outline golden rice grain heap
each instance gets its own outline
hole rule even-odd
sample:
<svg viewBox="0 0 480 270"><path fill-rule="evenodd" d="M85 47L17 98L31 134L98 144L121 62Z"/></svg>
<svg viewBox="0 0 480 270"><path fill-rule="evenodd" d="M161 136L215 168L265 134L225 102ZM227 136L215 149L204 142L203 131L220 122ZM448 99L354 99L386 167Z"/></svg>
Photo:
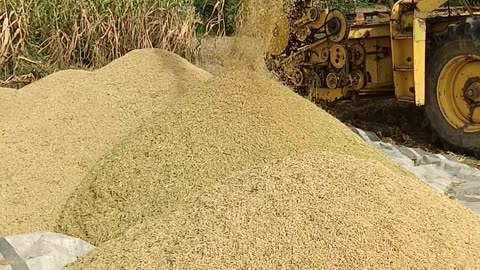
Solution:
<svg viewBox="0 0 480 270"><path fill-rule="evenodd" d="M16 89L10 88L8 88L0 87L0 95L4 96L2 95L4 95L8 96L16 92Z"/></svg>
<svg viewBox="0 0 480 270"><path fill-rule="evenodd" d="M127 229L149 217L163 212L167 207L180 201L186 196L222 179L233 172L246 169L276 159L299 153L327 149L340 153L351 153L363 158L374 157L381 162L388 163L385 158L362 142L345 126L310 102L303 99L264 74L237 68L213 79L180 96L166 108L158 113L118 146L98 164L68 202L59 222L59 231L85 240L96 245L120 235Z"/></svg>
<svg viewBox="0 0 480 270"><path fill-rule="evenodd" d="M258 0L251 10L244 36L233 46L231 64L239 66L181 95L166 108L158 112L105 157L89 175L66 206L59 223L60 231L89 241L100 246L94 252L74 265L70 269L409 269L480 269L480 220L474 214L430 189L408 174L394 166L381 155L362 142L337 120L258 71L263 67L258 53L275 44L275 40L267 40L281 1ZM258 36L264 41L249 47Z"/></svg>
<svg viewBox="0 0 480 270"><path fill-rule="evenodd" d="M193 66L185 60L174 54L158 50L140 50L132 52L101 69L94 72L68 70L56 73L15 92L1 89L0 102L0 235L8 235L43 230L53 230L58 216L66 201L90 168L102 155L155 111L168 104L170 100L192 86L208 79L211 75Z"/></svg>
<svg viewBox="0 0 480 270"><path fill-rule="evenodd" d="M107 242L69 269L277 269L480 269L480 220L470 212L412 178L401 174L373 160L362 160L352 156L326 152L313 152L304 155L274 162L233 175L195 195L189 197L186 202L145 223L132 228L121 238Z"/></svg>

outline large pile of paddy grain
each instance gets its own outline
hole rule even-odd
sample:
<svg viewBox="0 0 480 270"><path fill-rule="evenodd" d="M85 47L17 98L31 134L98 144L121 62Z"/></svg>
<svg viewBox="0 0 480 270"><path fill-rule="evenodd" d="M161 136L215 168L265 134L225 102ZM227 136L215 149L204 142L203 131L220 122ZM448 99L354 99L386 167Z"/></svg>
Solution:
<svg viewBox="0 0 480 270"><path fill-rule="evenodd" d="M153 113L152 117L105 156L89 174L66 205L59 220L58 231L84 239L98 246L90 255L73 265L72 269L401 269L474 269L480 267L480 232L476 229L480 224L480 219L457 203L433 191L368 146L336 119L263 73L259 54L268 44L255 43L255 33L241 37L233 46L226 71L180 95L166 107ZM264 4L261 17L267 15L267 0L258 0Z"/></svg>
<svg viewBox="0 0 480 270"><path fill-rule="evenodd" d="M76 71L71 70L56 73L17 91L0 88L0 235L9 235L42 230L53 230L59 214L65 203L86 173L101 156L154 112L167 105L171 99L197 84L208 79L212 75L193 66L177 55L158 50L138 50L132 52L101 69L94 72Z"/></svg>
<svg viewBox="0 0 480 270"><path fill-rule="evenodd" d="M480 220L470 212L410 177L401 174L375 160L363 160L352 156L327 152L314 152L277 161L233 175L186 199L184 203L167 210L161 215L129 230L122 238L107 242L69 269L320 269L480 269Z"/></svg>
<svg viewBox="0 0 480 270"><path fill-rule="evenodd" d="M222 179L232 173L294 154L319 150L328 150L338 153L349 153L362 158L375 158L380 162L389 163L382 156L362 142L351 131L330 115L263 74L238 67L212 79L179 96L165 108L157 113L101 160L84 181L67 204L59 222L59 230L68 235L78 237L96 245L120 235L128 228L150 217L162 213L166 208L179 202L188 195Z"/></svg>

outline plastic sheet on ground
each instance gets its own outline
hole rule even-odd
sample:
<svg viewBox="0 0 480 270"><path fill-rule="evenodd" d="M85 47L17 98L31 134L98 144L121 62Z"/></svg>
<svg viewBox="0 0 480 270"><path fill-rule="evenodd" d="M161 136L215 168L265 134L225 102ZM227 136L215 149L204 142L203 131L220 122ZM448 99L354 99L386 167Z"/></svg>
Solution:
<svg viewBox="0 0 480 270"><path fill-rule="evenodd" d="M390 144L381 141L374 133L361 130L354 127L349 127L365 141L380 150L393 161L411 173L432 188L457 200L462 204L476 213L480 215L480 171L467 165L463 164L448 156L428 153L420 149L409 148Z"/></svg>
<svg viewBox="0 0 480 270"><path fill-rule="evenodd" d="M0 270L59 270L83 256L94 249L94 246L79 239L74 238L54 233L43 232L41 233L36 233L4 237L0 237Z"/></svg>

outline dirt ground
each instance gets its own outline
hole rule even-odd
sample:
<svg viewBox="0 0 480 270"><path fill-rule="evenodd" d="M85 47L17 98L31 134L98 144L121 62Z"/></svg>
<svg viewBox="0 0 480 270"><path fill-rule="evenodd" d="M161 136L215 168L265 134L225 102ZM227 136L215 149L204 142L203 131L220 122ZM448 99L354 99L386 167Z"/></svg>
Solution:
<svg viewBox="0 0 480 270"><path fill-rule="evenodd" d="M419 148L431 153L449 155L454 157L464 164L480 169L480 160L475 157L461 153L448 150L436 137L430 128L422 109L410 104L398 102L391 98L390 99L372 100L363 100L356 103L349 101L345 101L328 104L323 103L318 105L344 123L364 130L373 132L384 141L390 143L415 148Z"/></svg>

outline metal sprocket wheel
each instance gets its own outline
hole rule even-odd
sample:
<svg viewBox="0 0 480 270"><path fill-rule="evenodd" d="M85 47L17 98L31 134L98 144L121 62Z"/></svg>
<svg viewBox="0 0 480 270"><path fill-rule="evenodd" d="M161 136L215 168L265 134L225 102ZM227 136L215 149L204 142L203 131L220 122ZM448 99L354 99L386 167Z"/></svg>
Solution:
<svg viewBox="0 0 480 270"><path fill-rule="evenodd" d="M365 47L362 44L358 43L353 43L350 48L352 55L352 62L354 66L358 66L362 65L365 62L367 54Z"/></svg>
<svg viewBox="0 0 480 270"><path fill-rule="evenodd" d="M364 73L360 70L358 69L354 69L351 74L352 78L352 89L356 91L360 90L364 88L366 84L366 78Z"/></svg>
<svg viewBox="0 0 480 270"><path fill-rule="evenodd" d="M328 40L335 43L339 43L347 38L349 33L349 29L347 19L345 15L339 10L334 9L329 12L326 18L325 23L325 30Z"/></svg>
<svg viewBox="0 0 480 270"><path fill-rule="evenodd" d="M346 64L348 58L347 51L345 47L339 44L336 44L331 47L330 52L330 61L333 66L338 69L339 69L343 68Z"/></svg>
<svg viewBox="0 0 480 270"><path fill-rule="evenodd" d="M333 89L337 88L340 82L340 79L337 74L333 73L329 73L326 78L326 84L328 88Z"/></svg>
<svg viewBox="0 0 480 270"><path fill-rule="evenodd" d="M329 47L325 47L321 49L320 54L320 62L323 63L327 63L329 59L330 53L329 49L327 48Z"/></svg>

